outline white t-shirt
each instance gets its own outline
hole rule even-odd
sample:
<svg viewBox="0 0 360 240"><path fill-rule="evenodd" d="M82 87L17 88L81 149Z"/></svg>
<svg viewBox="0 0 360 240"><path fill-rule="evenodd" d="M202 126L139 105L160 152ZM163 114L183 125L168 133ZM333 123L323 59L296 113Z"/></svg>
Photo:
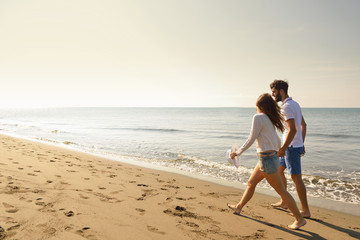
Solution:
<svg viewBox="0 0 360 240"><path fill-rule="evenodd" d="M281 111L286 121L291 120L289 119L294 119L295 123L295 126L297 131L294 137L294 138L290 144L290 146L297 147L303 147L303 140L301 128L302 116L301 108L300 108L299 104L290 97L285 99L281 106ZM283 134L283 142L285 142L287 134L288 134L289 130L287 124L284 124L285 128L285 130Z"/></svg>
<svg viewBox="0 0 360 240"><path fill-rule="evenodd" d="M272 150L278 151L281 145L281 141L279 137L276 132L276 129L267 115L263 113L253 115L252 125L251 129L250 134L247 140L237 152L236 151L237 155L240 155L248 149L254 142L256 139L257 145L257 152L262 152Z"/></svg>

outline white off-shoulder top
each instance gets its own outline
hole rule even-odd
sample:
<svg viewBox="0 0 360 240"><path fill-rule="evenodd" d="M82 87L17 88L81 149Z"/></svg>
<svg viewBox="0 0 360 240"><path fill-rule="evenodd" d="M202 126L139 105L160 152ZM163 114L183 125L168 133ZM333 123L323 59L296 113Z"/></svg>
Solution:
<svg viewBox="0 0 360 240"><path fill-rule="evenodd" d="M281 141L276 131L275 127L267 115L263 113L258 113L253 116L251 129L250 134L247 140L239 149L236 153L239 156L249 148L254 142L256 139L257 145L256 149L258 153L273 150L277 151L281 146Z"/></svg>

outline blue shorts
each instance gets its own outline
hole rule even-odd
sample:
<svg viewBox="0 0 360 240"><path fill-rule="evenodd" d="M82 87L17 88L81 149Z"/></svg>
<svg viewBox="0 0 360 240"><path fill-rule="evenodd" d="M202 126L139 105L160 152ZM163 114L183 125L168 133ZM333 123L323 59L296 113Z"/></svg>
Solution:
<svg viewBox="0 0 360 240"><path fill-rule="evenodd" d="M295 147L288 147L285 154L285 157L280 160L280 165L288 169L289 173L292 175L301 174L301 155L303 152L303 147L293 148Z"/></svg>
<svg viewBox="0 0 360 240"><path fill-rule="evenodd" d="M272 174L277 172L279 167L280 162L276 151L272 152L258 154L258 162L260 171L262 171L268 174Z"/></svg>

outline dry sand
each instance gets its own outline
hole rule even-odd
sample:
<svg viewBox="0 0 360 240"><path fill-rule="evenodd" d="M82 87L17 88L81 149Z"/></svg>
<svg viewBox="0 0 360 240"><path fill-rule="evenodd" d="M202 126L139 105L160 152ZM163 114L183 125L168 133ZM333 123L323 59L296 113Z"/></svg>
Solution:
<svg viewBox="0 0 360 240"><path fill-rule="evenodd" d="M319 208L312 207L312 217L302 229L293 231L285 227L294 220L287 211L273 209L270 204L278 199L256 193L243 212L242 216L236 215L225 206L227 202L236 203L242 195L242 190L215 184L171 173L148 169L109 160L62 148L16 138L0 135L0 195L1 199L0 232L0 239L17 239L21 240L42 239L167 239L295 239L360 239L360 217Z"/></svg>

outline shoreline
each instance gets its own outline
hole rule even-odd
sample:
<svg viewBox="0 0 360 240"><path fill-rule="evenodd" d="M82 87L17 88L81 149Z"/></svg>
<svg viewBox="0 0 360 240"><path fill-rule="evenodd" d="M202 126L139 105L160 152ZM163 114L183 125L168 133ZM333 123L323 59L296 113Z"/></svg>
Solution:
<svg viewBox="0 0 360 240"><path fill-rule="evenodd" d="M195 179L220 185L227 187L234 188L240 190L245 190L247 185L237 182L232 182L210 176L206 176L193 173L181 170L159 165L152 164L134 160L125 160L121 161L105 157L105 158L110 160L124 163L141 167L146 168L150 170L162 171L176 174ZM308 202L311 207L317 207L344 213L360 217L360 205L338 201L320 198L312 197L308 197ZM256 189L256 193L272 197L279 198L279 195L272 189L257 187ZM298 205L300 202L296 193L291 193ZM104 156L98 155L94 155L96 156L104 158Z"/></svg>
<svg viewBox="0 0 360 240"><path fill-rule="evenodd" d="M360 237L360 217L317 207L312 207L312 218L307 220L307 224L299 230L293 231L285 227L294 220L287 211L274 209L269 205L278 198L261 194L257 190L253 198L244 209L241 216L234 215L232 211L226 207L226 202L236 203L244 192L240 189L182 175L116 161L70 149L30 140L22 139L6 135L0 135L0 184L3 213L1 217L0 226L4 231L0 233L0 239L118 239L119 234L126 239L212 239L238 239L249 238L272 239L276 238L291 239L356 239Z"/></svg>
<svg viewBox="0 0 360 240"><path fill-rule="evenodd" d="M149 169L150 170L165 171L163 172L173 173L187 177L212 183L241 190L245 190L247 185L237 182L232 182L215 177L196 174L190 172L164 166L136 160L132 157L122 158L108 156L106 155L98 154L72 147L68 144L54 141L46 141L42 139L38 139L28 138L10 134L1 133L0 136L7 136L21 140L31 141L55 147L63 148L63 149L77 152L91 155L97 157L102 158L106 160L124 163ZM347 214L356 216L360 216L360 205L327 199L308 196L308 202L311 207L317 207L335 211L342 212ZM257 193L269 196L279 198L278 194L273 189L263 188L258 186L256 189ZM296 193L291 193L298 205L300 202Z"/></svg>

